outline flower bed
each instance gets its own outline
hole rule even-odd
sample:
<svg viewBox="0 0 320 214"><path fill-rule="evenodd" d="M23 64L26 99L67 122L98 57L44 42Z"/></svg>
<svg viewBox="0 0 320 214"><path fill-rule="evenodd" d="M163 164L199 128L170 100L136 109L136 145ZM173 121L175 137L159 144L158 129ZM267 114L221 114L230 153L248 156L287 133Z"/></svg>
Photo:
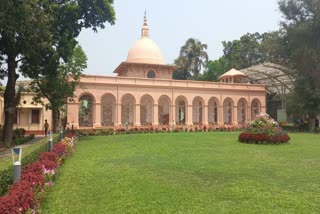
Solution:
<svg viewBox="0 0 320 214"><path fill-rule="evenodd" d="M240 134L238 138L239 142L245 143L266 144L279 144L286 143L290 141L290 137L287 133L283 131L279 124L270 117L267 115L260 115L256 120L252 121L248 124L248 126L245 131Z"/></svg>
<svg viewBox="0 0 320 214"><path fill-rule="evenodd" d="M0 213L8 213L12 214L19 213L28 213L26 212L36 213L40 203L44 197L46 192L54 183L54 179L56 171L59 167L70 154L73 150L74 145L72 140L69 138L64 138L63 140L55 145L54 146L51 152L42 152L40 155L39 160L27 165L23 167L21 176L20 180L11 187L8 192L7 195L0 197Z"/></svg>

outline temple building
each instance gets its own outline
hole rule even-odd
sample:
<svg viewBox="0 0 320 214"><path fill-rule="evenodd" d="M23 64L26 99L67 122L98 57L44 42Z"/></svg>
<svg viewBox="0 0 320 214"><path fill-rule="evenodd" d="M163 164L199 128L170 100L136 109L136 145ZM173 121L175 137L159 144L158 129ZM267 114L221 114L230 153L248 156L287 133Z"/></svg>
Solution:
<svg viewBox="0 0 320 214"><path fill-rule="evenodd" d="M232 69L220 77L220 82L211 82L180 80L172 80L172 73L178 67L165 64L159 48L149 35L149 29L146 17L144 17L144 22L141 32L141 36L129 50L127 60L121 63L113 72L118 76L108 76L86 75L81 78L75 93L76 98L68 100L67 107L67 120L69 127L78 128L92 127L96 128L103 127L123 127L127 125L136 127L143 126L175 126L184 126L213 125L217 126L228 125L238 126L246 123L252 119L258 114L266 111L266 86L262 84L251 84L245 81L246 75L239 71Z"/></svg>

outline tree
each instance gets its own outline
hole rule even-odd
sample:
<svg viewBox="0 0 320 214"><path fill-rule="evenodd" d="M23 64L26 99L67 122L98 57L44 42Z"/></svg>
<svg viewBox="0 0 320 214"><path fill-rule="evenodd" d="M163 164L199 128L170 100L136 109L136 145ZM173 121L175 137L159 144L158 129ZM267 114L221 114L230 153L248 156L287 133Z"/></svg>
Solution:
<svg viewBox="0 0 320 214"><path fill-rule="evenodd" d="M241 69L250 67L261 63L270 62L278 64L283 64L287 62L287 50L285 47L286 44L285 33L282 29L279 30L261 34L256 32L257 33L248 33L242 36L241 36L239 40L227 41L223 41L223 50L225 61L225 67L229 69L233 68L237 69Z"/></svg>
<svg viewBox="0 0 320 214"><path fill-rule="evenodd" d="M300 111L308 115L309 117L309 126L310 130L314 130L314 123L315 117L320 111L320 96L319 92L320 88L319 82L320 82L320 8L320 2L317 0L281 0L279 3L280 10L284 16L285 20L282 23L282 27L285 32L286 44L285 48L288 52L288 66L292 67L296 72L297 79L296 80L294 93L291 95L293 100L301 105Z"/></svg>
<svg viewBox="0 0 320 214"><path fill-rule="evenodd" d="M248 33L244 35L238 40L230 41L223 41L223 48L224 56L226 60L226 66L230 68L241 69L249 67L266 61L265 56L261 48L261 44L263 40L263 36L258 33L254 33L252 34Z"/></svg>
<svg viewBox="0 0 320 214"><path fill-rule="evenodd" d="M16 96L15 89L16 81L19 77L17 70L23 67L21 71L24 76L32 78L43 75L43 69L37 69L45 66L44 62L47 62L58 65L57 60L67 62L69 56L77 43L75 39L79 34L82 28L91 28L95 31L99 28L103 28L106 21L114 25L114 19L113 0L98 0L94 1L82 0L53 0L49 1L45 0L3 0L1 4L0 15L0 56L1 68L6 75L8 79L4 95L5 122L3 132L3 139L5 146L10 146L12 139L13 120L16 106L14 101Z"/></svg>
<svg viewBox="0 0 320 214"><path fill-rule="evenodd" d="M203 74L198 77L198 80L203 81L218 81L219 77L224 73L230 69L231 68L226 67L226 62L225 57L221 57L217 60L212 61L210 60L208 61L205 66L205 70Z"/></svg>
<svg viewBox="0 0 320 214"><path fill-rule="evenodd" d="M199 40L193 38L189 38L186 42L181 48L179 57L176 61L177 65L181 67L184 71L183 73L187 73L187 72L191 74L193 79L197 79L199 75L201 70L204 66L205 64L208 60L208 55L206 51L207 47L207 45L206 44L202 44Z"/></svg>
<svg viewBox="0 0 320 214"><path fill-rule="evenodd" d="M186 80L190 79L192 75L191 74L189 70L188 71L188 67L187 60L186 59L182 57L178 57L174 62L175 65L179 66L179 68L173 72L173 79L182 80Z"/></svg>
<svg viewBox="0 0 320 214"><path fill-rule="evenodd" d="M44 105L46 109L52 110L53 118L53 131L57 131L56 130L60 117L60 113L66 102L68 98L72 98L74 95L75 88L78 82L83 71L87 66L87 58L81 47L82 46L77 45L74 49L72 54L66 63L60 62L60 66L56 67L56 64L48 63L47 62L44 68L44 74L36 78L32 81L30 85L32 91L36 93L36 96L33 98L34 102ZM50 103L44 103L42 98L45 97Z"/></svg>

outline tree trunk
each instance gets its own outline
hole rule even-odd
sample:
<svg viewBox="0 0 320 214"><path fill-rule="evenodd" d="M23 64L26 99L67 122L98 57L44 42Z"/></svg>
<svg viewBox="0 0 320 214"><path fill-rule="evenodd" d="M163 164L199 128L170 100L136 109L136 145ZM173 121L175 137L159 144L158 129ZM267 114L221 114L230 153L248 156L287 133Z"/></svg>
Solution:
<svg viewBox="0 0 320 214"><path fill-rule="evenodd" d="M308 121L309 130L310 132L314 132L315 130L315 116L309 116Z"/></svg>
<svg viewBox="0 0 320 214"><path fill-rule="evenodd" d="M60 115L59 110L55 109L52 109L52 122L53 120L52 124L53 122L52 127L52 131L55 132L56 132L59 125L59 123Z"/></svg>
<svg viewBox="0 0 320 214"><path fill-rule="evenodd" d="M3 140L4 144L7 148L12 146L13 132L13 126L16 110L15 87L18 76L16 73L16 67L17 65L15 60L15 56L11 54L8 54L7 65L8 63L8 79L4 94L4 110L5 118L3 130Z"/></svg>

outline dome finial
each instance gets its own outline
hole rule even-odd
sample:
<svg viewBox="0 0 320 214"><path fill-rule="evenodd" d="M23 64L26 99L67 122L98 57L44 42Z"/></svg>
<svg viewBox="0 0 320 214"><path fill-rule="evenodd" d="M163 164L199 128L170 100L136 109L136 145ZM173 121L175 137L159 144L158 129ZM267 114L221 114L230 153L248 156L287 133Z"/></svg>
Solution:
<svg viewBox="0 0 320 214"><path fill-rule="evenodd" d="M149 37L149 28L147 22L146 10L145 9L144 19L144 23L141 31L142 33L142 35L140 36L145 37Z"/></svg>

